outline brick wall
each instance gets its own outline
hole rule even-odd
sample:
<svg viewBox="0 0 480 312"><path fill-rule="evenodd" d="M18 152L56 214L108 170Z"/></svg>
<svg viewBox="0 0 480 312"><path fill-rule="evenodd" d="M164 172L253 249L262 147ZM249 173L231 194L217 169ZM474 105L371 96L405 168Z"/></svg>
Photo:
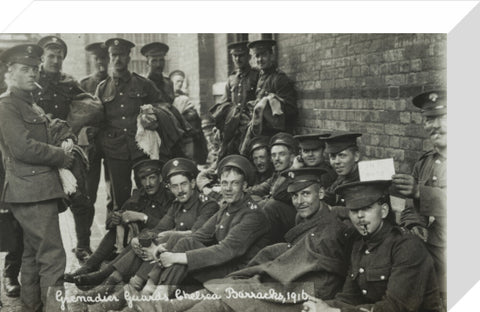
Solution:
<svg viewBox="0 0 480 312"><path fill-rule="evenodd" d="M295 82L299 98L298 104L300 112L297 133L338 130L358 131L364 134L361 139L361 150L364 159L369 159L394 157L397 172L411 172L413 164L431 146L423 131L421 115L411 103L411 97L423 91L446 86L446 35L440 34L277 34L276 38L278 43L278 60L280 68Z"/></svg>

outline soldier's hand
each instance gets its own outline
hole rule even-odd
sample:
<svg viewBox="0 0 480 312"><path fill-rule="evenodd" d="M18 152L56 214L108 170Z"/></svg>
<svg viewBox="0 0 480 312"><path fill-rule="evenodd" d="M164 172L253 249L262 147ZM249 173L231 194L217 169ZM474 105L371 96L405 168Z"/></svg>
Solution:
<svg viewBox="0 0 480 312"><path fill-rule="evenodd" d="M304 166L304 164L302 159L299 155L295 157L292 165L290 168L292 169L296 169L303 168Z"/></svg>
<svg viewBox="0 0 480 312"><path fill-rule="evenodd" d="M154 254L154 258L158 260L160 259L161 254L167 251L167 249L165 247L166 244L161 244L157 246L156 246L155 250L153 254Z"/></svg>
<svg viewBox="0 0 480 312"><path fill-rule="evenodd" d="M65 155L64 160L60 168L67 168L67 169L71 167L74 161L74 156L72 152L65 152Z"/></svg>
<svg viewBox="0 0 480 312"><path fill-rule="evenodd" d="M174 264L187 264L186 254L184 253L180 253L164 252L160 254L160 261L164 267L169 267L173 265Z"/></svg>
<svg viewBox="0 0 480 312"><path fill-rule="evenodd" d="M415 180L413 176L406 174L394 174L392 177L392 184L397 191L401 194L407 197L412 198L418 199L420 197L418 185Z"/></svg>
<svg viewBox="0 0 480 312"><path fill-rule="evenodd" d="M139 212L127 210L128 211L123 212L122 217L122 222L125 223L129 223L139 221L143 221L144 217L145 214Z"/></svg>
<svg viewBox="0 0 480 312"><path fill-rule="evenodd" d="M141 248L142 250L141 256L142 260L147 261L155 260L153 259L156 257L154 257L157 247L156 245L152 243L149 247L145 247Z"/></svg>
<svg viewBox="0 0 480 312"><path fill-rule="evenodd" d="M115 226L118 225L120 225L122 222L122 212L118 211L113 211L110 215L111 224Z"/></svg>
<svg viewBox="0 0 480 312"><path fill-rule="evenodd" d="M331 312L340 311L339 309L333 308L331 307L321 299L310 296L309 295L308 301L304 302L302 308L301 312Z"/></svg>
<svg viewBox="0 0 480 312"><path fill-rule="evenodd" d="M428 236L428 230L425 228L421 226L414 226L410 231L421 239L425 242L427 242Z"/></svg>
<svg viewBox="0 0 480 312"><path fill-rule="evenodd" d="M138 237L133 237L130 243L132 249L135 253L136 254L140 257L141 257L142 251L142 247L140 243L139 242Z"/></svg>

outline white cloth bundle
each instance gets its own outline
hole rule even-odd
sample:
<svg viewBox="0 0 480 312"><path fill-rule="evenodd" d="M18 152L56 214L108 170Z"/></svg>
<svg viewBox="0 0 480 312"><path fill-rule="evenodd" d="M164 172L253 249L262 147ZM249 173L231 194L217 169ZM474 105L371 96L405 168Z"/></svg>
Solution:
<svg viewBox="0 0 480 312"><path fill-rule="evenodd" d="M138 148L150 156L150 159L159 159L159 154L161 143L161 139L157 131L153 130L145 129L144 125L148 125L157 120L153 110L153 106L150 104L145 104L140 107L140 112L137 118L137 130L135 138Z"/></svg>
<svg viewBox="0 0 480 312"><path fill-rule="evenodd" d="M66 195L70 195L76 192L77 188L77 181L75 177L72 172L68 169L63 168L59 168L59 173L62 185L64 192ZM64 150L68 152L72 152L73 146L73 140L69 139L62 142L61 146Z"/></svg>

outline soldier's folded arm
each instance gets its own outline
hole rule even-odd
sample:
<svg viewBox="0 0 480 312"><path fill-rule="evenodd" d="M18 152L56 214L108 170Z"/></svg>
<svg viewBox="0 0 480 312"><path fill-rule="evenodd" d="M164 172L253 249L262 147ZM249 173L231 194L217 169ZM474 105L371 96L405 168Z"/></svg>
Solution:
<svg viewBox="0 0 480 312"><path fill-rule="evenodd" d="M283 112L287 115L296 115L298 110L296 100L297 98L295 89L291 80L283 73L278 75L278 79L274 80L274 90L277 92L273 93L283 100L282 104L282 108Z"/></svg>
<svg viewBox="0 0 480 312"><path fill-rule="evenodd" d="M31 164L45 165L55 167L62 167L67 157L66 152L61 148L42 142L37 141L30 136L29 130L25 127L24 122L20 113L14 109L14 106L11 103L0 105L0 128L6 144L14 157L19 160Z"/></svg>
<svg viewBox="0 0 480 312"><path fill-rule="evenodd" d="M202 227L219 209L218 203L212 200L205 203L200 209L200 214L198 215L196 220L191 229L192 231L193 232Z"/></svg>
<svg viewBox="0 0 480 312"><path fill-rule="evenodd" d="M212 244L215 240L215 229L217 222L217 213L211 217L198 229L192 234L192 237L203 244L208 245Z"/></svg>
<svg viewBox="0 0 480 312"><path fill-rule="evenodd" d="M249 213L246 213L238 224L231 228L226 238L214 245L200 249L186 251L188 270L191 271L207 267L220 265L241 256L245 254L255 241L269 229L264 225L267 224L266 218L261 211L253 211Z"/></svg>

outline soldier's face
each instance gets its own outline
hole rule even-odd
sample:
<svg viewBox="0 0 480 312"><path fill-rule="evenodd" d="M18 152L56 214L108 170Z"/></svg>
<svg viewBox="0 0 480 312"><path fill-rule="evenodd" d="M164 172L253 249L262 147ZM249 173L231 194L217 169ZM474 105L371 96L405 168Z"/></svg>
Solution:
<svg viewBox="0 0 480 312"><path fill-rule="evenodd" d="M125 52L110 52L110 61L112 65L114 71L118 72L122 72L128 70L128 65L130 60L129 53Z"/></svg>
<svg viewBox="0 0 480 312"><path fill-rule="evenodd" d="M353 171L356 167L356 163L359 161L360 156L358 151L353 151L349 148L338 153L330 153L329 155L330 163L338 175L343 176L347 175Z"/></svg>
<svg viewBox="0 0 480 312"><path fill-rule="evenodd" d="M102 56L94 55L92 58L96 71L100 73L104 73L108 71L109 58L108 55Z"/></svg>
<svg viewBox="0 0 480 312"><path fill-rule="evenodd" d="M257 52L254 54L257 65L260 69L267 69L273 66L275 60L274 57L273 53L269 50L265 50L263 51Z"/></svg>
<svg viewBox="0 0 480 312"><path fill-rule="evenodd" d="M178 91L181 90L184 82L184 78L180 75L173 75L171 79L174 87L174 91Z"/></svg>
<svg viewBox="0 0 480 312"><path fill-rule="evenodd" d="M253 151L252 156L252 160L257 170L257 172L262 173L266 172L270 166L268 154L268 152L266 148L260 148Z"/></svg>
<svg viewBox="0 0 480 312"><path fill-rule="evenodd" d="M56 49L54 48L50 49L48 48L44 50L44 53L42 57L43 68L46 72L53 73L58 73L61 71L63 63L64 57L64 53L62 49Z"/></svg>
<svg viewBox="0 0 480 312"><path fill-rule="evenodd" d="M388 214L389 208L387 204L380 204L376 202L373 204L363 208L349 211L349 216L352 223L360 234L364 236L371 234L377 231L381 225Z"/></svg>
<svg viewBox="0 0 480 312"><path fill-rule="evenodd" d="M283 145L274 145L271 149L271 156L272 162L275 168L275 171L282 171L290 167L292 163L295 156L293 153L291 153L287 147Z"/></svg>
<svg viewBox="0 0 480 312"><path fill-rule="evenodd" d="M234 203L238 201L242 198L247 187L247 184L242 175L233 171L227 171L221 174L220 180L221 190L223 198L227 203Z"/></svg>
<svg viewBox="0 0 480 312"><path fill-rule="evenodd" d="M143 186L145 190L148 195L152 195L156 194L159 190L162 180L161 175L156 173L154 173L147 176L141 178L141 182L142 188Z"/></svg>
<svg viewBox="0 0 480 312"><path fill-rule="evenodd" d="M424 116L424 128L429 135L435 147L442 148L447 148L447 114L439 116Z"/></svg>
<svg viewBox="0 0 480 312"><path fill-rule="evenodd" d="M194 179L190 181L187 177L181 174L170 176L169 181L170 189L173 194L179 202L184 203L190 199L194 192L196 183Z"/></svg>
<svg viewBox="0 0 480 312"><path fill-rule="evenodd" d="M155 56L148 56L147 59L147 64L150 69L151 72L159 73L159 74L163 73L164 68L165 64L165 56L163 55L157 55Z"/></svg>
<svg viewBox="0 0 480 312"><path fill-rule="evenodd" d="M250 56L248 53L243 53L239 54L232 54L232 60L234 64L235 68L242 69L246 68L249 64Z"/></svg>
<svg viewBox="0 0 480 312"><path fill-rule="evenodd" d="M318 148L320 149L301 149L301 155L304 162L307 167L313 167L317 166L322 162L324 161L323 152L323 148Z"/></svg>
<svg viewBox="0 0 480 312"><path fill-rule="evenodd" d="M324 195L324 189L317 184L313 184L297 192L292 194L292 201L293 205L297 211L298 215L303 218L307 218L313 215L319 210L320 206L320 201Z"/></svg>
<svg viewBox="0 0 480 312"><path fill-rule="evenodd" d="M9 78L6 83L10 86L14 86L22 90L28 91L32 91L36 89L35 81L38 77L38 66L31 66L17 63L9 66L8 71Z"/></svg>

